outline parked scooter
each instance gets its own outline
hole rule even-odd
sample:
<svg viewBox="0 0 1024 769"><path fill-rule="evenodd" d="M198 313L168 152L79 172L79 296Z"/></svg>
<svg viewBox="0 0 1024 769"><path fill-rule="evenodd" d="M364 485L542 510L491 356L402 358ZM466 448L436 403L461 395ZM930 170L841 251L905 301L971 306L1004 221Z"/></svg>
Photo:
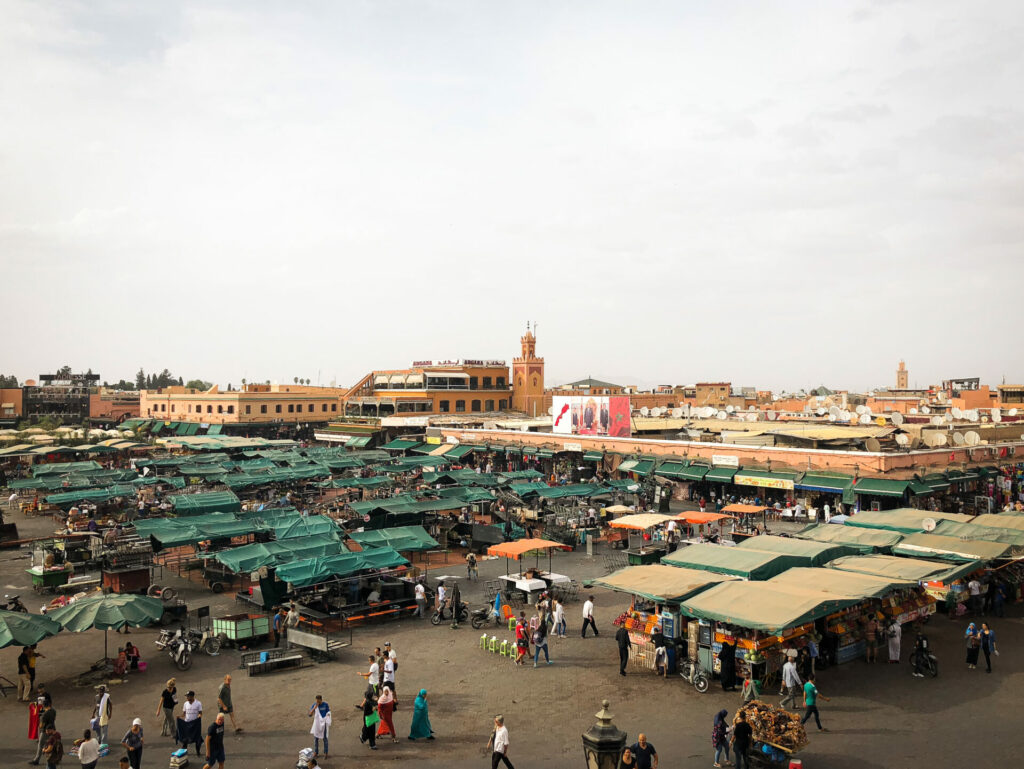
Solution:
<svg viewBox="0 0 1024 769"><path fill-rule="evenodd" d="M27 613L27 609L20 600L20 595L4 595L4 610L16 612Z"/></svg>
<svg viewBox="0 0 1024 769"><path fill-rule="evenodd" d="M431 617L431 624L438 625L443 621L450 619L450 612L446 613L447 606L442 606L440 610L435 610ZM460 602L458 618L458 622L466 622L469 618L469 610L467 602Z"/></svg>
<svg viewBox="0 0 1024 769"><path fill-rule="evenodd" d="M221 640L216 636L207 630L202 631L190 629L188 631L188 638L193 652L203 651L210 656L217 656L221 647Z"/></svg>
<svg viewBox="0 0 1024 769"><path fill-rule="evenodd" d="M495 610L493 605L489 605L473 610L470 618L471 624L474 629L479 629L492 620L497 625L501 625L501 617Z"/></svg>
<svg viewBox="0 0 1024 769"><path fill-rule="evenodd" d="M184 627L179 627L179 629L173 632L167 629L161 630L158 639L154 642L157 647L166 651L178 670L184 671L190 669L192 665L192 644Z"/></svg>

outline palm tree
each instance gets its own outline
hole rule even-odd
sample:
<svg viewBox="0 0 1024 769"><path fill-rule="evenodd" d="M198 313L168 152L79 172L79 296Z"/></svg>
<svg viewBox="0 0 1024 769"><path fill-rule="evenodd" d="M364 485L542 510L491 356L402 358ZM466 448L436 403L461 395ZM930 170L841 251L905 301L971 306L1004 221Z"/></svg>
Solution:
<svg viewBox="0 0 1024 769"><path fill-rule="evenodd" d="M298 377L293 377L293 383L298 384L299 380Z"/></svg>

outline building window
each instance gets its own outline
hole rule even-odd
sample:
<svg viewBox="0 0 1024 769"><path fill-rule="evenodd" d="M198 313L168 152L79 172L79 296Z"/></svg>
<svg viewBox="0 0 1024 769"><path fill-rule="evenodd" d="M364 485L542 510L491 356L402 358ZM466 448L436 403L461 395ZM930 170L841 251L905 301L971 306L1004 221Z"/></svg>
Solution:
<svg viewBox="0 0 1024 769"><path fill-rule="evenodd" d="M322 412L326 412L328 409L327 404L325 403L323 404L322 405Z"/></svg>
<svg viewBox="0 0 1024 769"><path fill-rule="evenodd" d="M524 380L522 376L518 376L518 388L522 388L524 384Z"/></svg>
<svg viewBox="0 0 1024 769"><path fill-rule="evenodd" d="M331 406L331 410L332 412L336 412L337 410L337 405L336 403L332 403Z"/></svg>
<svg viewBox="0 0 1024 769"><path fill-rule="evenodd" d="M171 411L172 413L176 411L176 404L171 404Z"/></svg>
<svg viewBox="0 0 1024 769"><path fill-rule="evenodd" d="M455 409L456 412L465 412L466 408L466 404L465 400L456 400Z"/></svg>
<svg viewBox="0 0 1024 769"><path fill-rule="evenodd" d="M490 399L485 402L485 407L488 412L494 411L494 399Z"/></svg>
<svg viewBox="0 0 1024 769"><path fill-rule="evenodd" d="M288 412L290 413L294 413L294 404L288 404Z"/></svg>
<svg viewBox="0 0 1024 769"><path fill-rule="evenodd" d="M533 387L535 388L538 386L539 382L538 378L534 375L533 382ZM604 390L605 394L607 394L609 390Z"/></svg>
<svg viewBox="0 0 1024 769"><path fill-rule="evenodd" d="M310 403L308 406L307 411L309 412L313 412L314 410L314 404Z"/></svg>
<svg viewBox="0 0 1024 769"><path fill-rule="evenodd" d="M206 411L208 414L212 413L213 409L212 410L212 405L207 405L207 407Z"/></svg>
<svg viewBox="0 0 1024 769"><path fill-rule="evenodd" d="M481 400L473 400L471 404L471 411L476 412L481 412Z"/></svg>
<svg viewBox="0 0 1024 769"><path fill-rule="evenodd" d="M478 378L474 376L471 376L469 381L471 382L469 386L472 391L478 388Z"/></svg>
<svg viewBox="0 0 1024 769"><path fill-rule="evenodd" d="M506 386L505 377L496 377L496 389L504 389Z"/></svg>
<svg viewBox="0 0 1024 769"><path fill-rule="evenodd" d="M263 403L260 407L260 413L262 414L266 414L268 410L267 405Z"/></svg>
<svg viewBox="0 0 1024 769"><path fill-rule="evenodd" d="M507 400L503 399L499 401L499 410L505 410L507 407Z"/></svg>
<svg viewBox="0 0 1024 769"><path fill-rule="evenodd" d="M449 400L441 400L438 405L440 405L438 409L439 413L449 413Z"/></svg>
<svg viewBox="0 0 1024 769"><path fill-rule="evenodd" d="M245 414L251 414L251 405L246 405L245 408Z"/></svg>
<svg viewBox="0 0 1024 769"><path fill-rule="evenodd" d="M234 412L234 405L228 405L227 408L227 413L229 414L233 414Z"/></svg>
<svg viewBox="0 0 1024 769"><path fill-rule="evenodd" d="M276 404L275 408L275 412L279 414L282 413L282 405L280 404Z"/></svg>
<svg viewBox="0 0 1024 769"><path fill-rule="evenodd" d="M492 377L486 376L483 379L483 389L492 389Z"/></svg>

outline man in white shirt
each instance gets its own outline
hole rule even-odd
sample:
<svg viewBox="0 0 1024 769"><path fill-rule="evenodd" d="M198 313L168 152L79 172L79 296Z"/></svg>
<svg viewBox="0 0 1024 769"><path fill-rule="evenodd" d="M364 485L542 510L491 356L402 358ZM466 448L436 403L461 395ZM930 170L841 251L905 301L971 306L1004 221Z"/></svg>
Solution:
<svg viewBox="0 0 1024 769"><path fill-rule="evenodd" d="M491 762L492 769L496 769L499 763L503 762L508 769L515 769L507 756L509 745L509 734L502 715L497 715L494 720L494 730L489 741L489 745L492 749Z"/></svg>
<svg viewBox="0 0 1024 769"><path fill-rule="evenodd" d="M803 683L797 670L796 661L796 654L789 654L786 662L783 666L782 672L783 684L786 693L782 698L780 702L780 707L784 709L789 709L796 705L798 695L802 690Z"/></svg>
<svg viewBox="0 0 1024 769"><path fill-rule="evenodd" d="M300 614L295 603L291 602L286 618L286 624L287 628L295 628L299 624L300 618Z"/></svg>
<svg viewBox="0 0 1024 769"><path fill-rule="evenodd" d="M372 685L375 692L379 691L380 677L380 666L373 655L369 655L370 668L367 674L360 674L367 678L368 682Z"/></svg>
<svg viewBox="0 0 1024 769"><path fill-rule="evenodd" d="M580 637L585 638L588 625L592 628L595 636L599 635L593 616L594 604L594 598L591 594L584 603L582 611L583 624Z"/></svg>
<svg viewBox="0 0 1024 769"><path fill-rule="evenodd" d="M183 711L182 718L184 725L179 729L181 745L186 748L191 744L195 745L197 756L200 756L204 738L201 727L202 703L196 699L194 691L189 690L186 695L186 700L183 704Z"/></svg>
<svg viewBox="0 0 1024 769"><path fill-rule="evenodd" d="M444 585L440 584L438 587L436 595L436 610L442 611L445 604L447 590Z"/></svg>
<svg viewBox="0 0 1024 769"><path fill-rule="evenodd" d="M975 578L968 583L968 585L970 608L975 615L980 614L982 606L981 593L981 583Z"/></svg>
<svg viewBox="0 0 1024 769"><path fill-rule="evenodd" d="M416 609L413 615L422 619L425 618L426 600L426 593L425 588L422 583L417 582L414 589Z"/></svg>

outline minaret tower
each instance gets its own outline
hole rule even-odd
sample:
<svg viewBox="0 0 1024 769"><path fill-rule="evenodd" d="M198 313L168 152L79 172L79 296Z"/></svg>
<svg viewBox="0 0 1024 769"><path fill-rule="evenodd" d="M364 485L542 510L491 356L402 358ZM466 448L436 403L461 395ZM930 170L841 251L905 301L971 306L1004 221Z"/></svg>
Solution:
<svg viewBox="0 0 1024 769"><path fill-rule="evenodd" d="M532 416L540 416L545 413L544 400L544 359L536 356L535 322L532 331L528 322L526 333L521 338L521 356L513 359L512 372L512 408Z"/></svg>

